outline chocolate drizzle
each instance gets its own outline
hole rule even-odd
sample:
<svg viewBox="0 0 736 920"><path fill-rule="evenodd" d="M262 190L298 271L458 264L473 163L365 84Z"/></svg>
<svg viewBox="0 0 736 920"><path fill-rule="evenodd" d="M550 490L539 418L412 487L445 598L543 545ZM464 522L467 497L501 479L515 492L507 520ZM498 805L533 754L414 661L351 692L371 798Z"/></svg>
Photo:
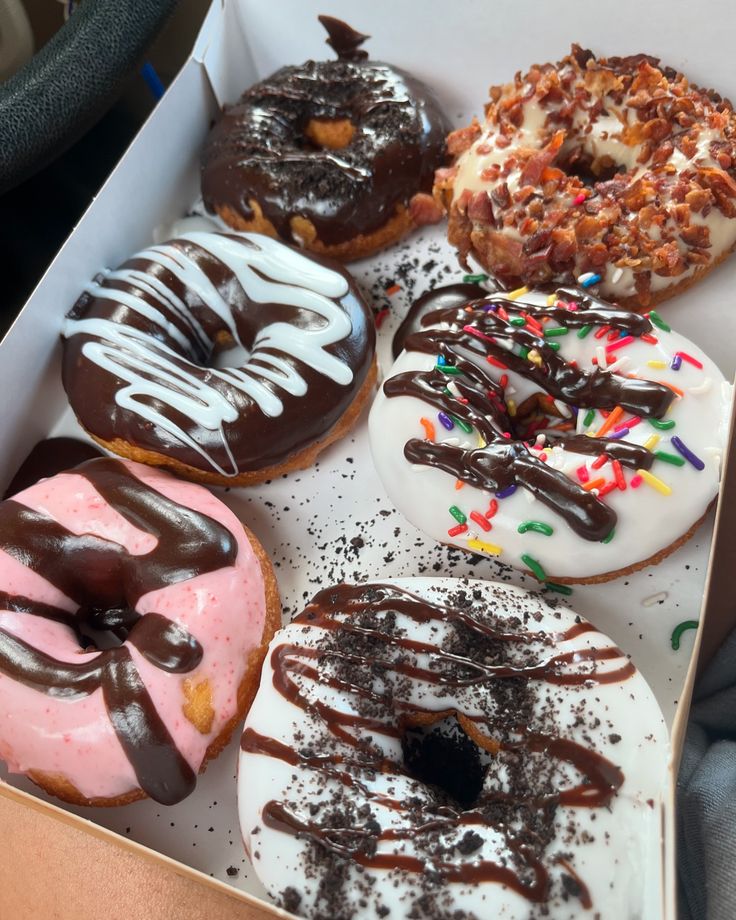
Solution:
<svg viewBox="0 0 736 920"><path fill-rule="evenodd" d="M608 305L584 289L557 287L555 306L536 306L495 295L464 301L458 285L432 293L429 303L441 303L440 308L415 314L411 324L420 330L410 332L403 343L406 350L439 355L438 360L456 370L450 378L438 367L428 371L404 372L387 379L383 388L387 397L412 396L474 427L487 445L471 450L414 439L407 441L404 452L409 462L441 468L461 480L484 490L499 491L513 485L521 485L560 515L579 536L591 541L604 539L615 528L616 514L608 505L530 452L523 427L526 420L509 416L503 389L486 368L490 360L533 382L546 397L556 399L576 409L610 409L619 406L642 418L662 418L676 396L669 387L644 379L624 377L596 368L590 372L564 360L534 326L513 324L507 312L529 316L538 324L541 318L550 318L556 326L573 329L602 324L632 336L648 334L652 328L648 318ZM613 441L551 431L548 442L586 454L606 453L628 467L649 469L654 458L646 448L621 440ZM455 394L448 389L449 379L455 384ZM556 305L573 303L575 310Z"/></svg>
<svg viewBox="0 0 736 920"><path fill-rule="evenodd" d="M431 313L442 312L463 306L471 301L478 300L487 295L486 290L479 285L467 283L457 283L436 288L426 292L413 302L407 314L395 333L392 343L392 354L396 359L404 348L408 337L422 328L425 315Z"/></svg>
<svg viewBox="0 0 736 920"><path fill-rule="evenodd" d="M132 555L122 545L91 534L74 534L49 517L10 500L0 504L0 548L45 579L79 606L73 613L25 598L3 595L2 608L60 621L74 628L88 622L96 629L123 630L128 642L121 646L88 653L69 664L34 648L6 630L0 628L0 671L17 681L56 698L78 699L101 689L110 720L143 790L162 804L175 804L191 792L197 779L158 714L129 652L132 645L153 666L172 674L193 672L202 660L203 648L183 627L159 614L136 612L137 602L148 593L234 563L238 545L233 535L217 521L174 502L142 483L119 461L98 458L76 468L73 474L85 477L106 502L134 526L156 538L156 546L144 555Z"/></svg>
<svg viewBox="0 0 736 920"><path fill-rule="evenodd" d="M366 54L357 47L365 37L331 17L319 17L330 31L330 44L338 51L339 59L285 67L246 91L237 104L225 108L207 140L202 159L202 191L205 204L211 212L226 206L247 222L255 218L254 201L282 239L299 242L291 223L295 217L309 220L322 243L335 246L363 234L369 235L387 223L419 191L430 193L435 169L444 163L446 135L450 127L430 90L407 73L386 64L362 59ZM333 149L317 145L308 127L312 123L349 122L354 130L347 145Z"/></svg>
<svg viewBox="0 0 736 920"><path fill-rule="evenodd" d="M613 645L557 652L554 647L594 628L583 621L557 636L524 628L519 618L499 620L461 594L455 607L434 604L389 585L339 586L318 593L293 623L316 630L317 641L293 642L296 631L272 650L273 685L280 695L325 729L316 744L298 750L247 727L240 744L243 751L275 758L295 767L318 772L336 783L338 790L326 814L318 818L319 808L302 809L296 800L268 802L262 812L266 827L310 840L321 850L371 869L403 871L427 879L427 872L444 884L493 882L506 885L534 903L549 900L551 879L544 862L557 805L589 809L609 806L625 779L620 769L600 754L572 740L543 729L528 693L531 680L553 686L585 686L626 681L635 669ZM402 738L407 727L441 719L454 711L471 740L496 758L510 757L519 775L519 763L529 759L530 769L506 791L486 781L476 801L460 807L426 785L406 800L393 796L391 782L374 784L375 774L413 778L406 762L388 755L375 738ZM475 826L487 826L504 837L510 856L504 863L478 858L462 861L449 857L451 842L433 850L429 843ZM581 776L579 782L539 784L533 773L537 755L548 766L565 763ZM338 819L339 807L348 808L339 790L355 790L366 805L358 811L363 820ZM381 828L371 808L379 805L401 815L401 824ZM417 854L397 853L380 845L383 841L412 840ZM438 641L422 641L410 624L435 625L430 634ZM314 686L333 689L341 693L341 705ZM520 816L535 828L528 838L518 823ZM469 703L467 713L453 697ZM601 667L605 661L618 662L608 669Z"/></svg>
<svg viewBox="0 0 736 920"><path fill-rule="evenodd" d="M4 500L41 480L47 478L91 459L103 456L102 452L93 445L75 438L63 437L56 437L42 440L36 444L16 472L3 497Z"/></svg>

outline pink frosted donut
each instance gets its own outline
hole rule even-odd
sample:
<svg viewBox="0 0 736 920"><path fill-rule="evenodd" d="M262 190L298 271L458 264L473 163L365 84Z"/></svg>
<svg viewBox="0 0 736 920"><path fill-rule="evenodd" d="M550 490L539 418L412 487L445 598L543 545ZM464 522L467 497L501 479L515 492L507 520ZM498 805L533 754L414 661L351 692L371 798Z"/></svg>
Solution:
<svg viewBox="0 0 736 920"><path fill-rule="evenodd" d="M148 795L163 804L174 804L191 792L206 761L217 754L251 703L265 650L279 621L278 595L272 569L261 547L228 508L205 489L136 463L97 458L30 487L0 504L0 756L12 772L24 773L50 793L79 804L119 805Z"/></svg>

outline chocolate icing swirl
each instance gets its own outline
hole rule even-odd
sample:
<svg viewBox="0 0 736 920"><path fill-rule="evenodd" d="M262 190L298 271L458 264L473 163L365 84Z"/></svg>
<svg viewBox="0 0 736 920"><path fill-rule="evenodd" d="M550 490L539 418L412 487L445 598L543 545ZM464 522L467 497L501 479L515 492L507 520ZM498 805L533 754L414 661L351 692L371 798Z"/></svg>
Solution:
<svg viewBox="0 0 736 920"><path fill-rule="evenodd" d="M87 479L103 499L132 525L156 538L156 546L146 554L134 555L119 544L92 534L74 534L56 521L11 499L0 504L0 547L79 605L75 613L4 592L0 602L3 609L27 613L61 622L78 631L87 623L97 630L109 630L125 641L122 646L87 653L76 662L64 662L35 648L4 629L0 629L0 672L36 690L57 698L78 699L101 689L114 730L144 792L163 804L177 803L193 790L197 778L162 721L130 655L130 645L157 668L173 674L189 673L198 667L204 651L196 639L181 626L159 614L137 611L139 600L148 593L235 563L238 548L236 538L216 520L173 502L138 479L122 462L108 459L95 459L79 466L72 472Z"/></svg>
<svg viewBox="0 0 736 920"><path fill-rule="evenodd" d="M487 445L471 450L414 439L407 441L404 452L409 462L437 467L478 488L497 491L520 484L560 515L578 535L588 540L602 540L615 528L616 514L608 505L530 452L523 429L508 412L503 389L485 367L488 359L533 382L542 393L577 409L610 409L619 406L643 418L662 418L676 396L669 387L644 379L623 377L597 368L590 372L562 359L544 337L531 328L512 323L508 311L535 319L550 318L557 326L569 329L605 325L634 337L650 333L652 328L648 318L607 304L586 290L570 287L557 288L555 305L539 306L512 301L501 294L463 300L463 284L432 291L411 308L404 349L436 355L458 374L451 378L457 391L448 390L448 378L441 368L396 374L383 384L387 397L412 396L474 427ZM646 448L627 442L549 432L549 443L586 454L606 454L632 469L650 469L654 458ZM574 303L574 311L557 303Z"/></svg>
<svg viewBox="0 0 736 920"><path fill-rule="evenodd" d="M550 878L544 855L559 804L575 808L607 808L625 780L621 770L595 750L542 729L528 689L531 681L554 686L589 686L626 681L636 670L613 645L557 652L554 645L595 629L582 621L557 636L522 627L523 601L518 600L520 617L501 620L460 592L453 607L429 602L397 587L380 585L340 586L321 590L294 622L317 631L317 642L288 639L272 648L273 685L279 694L325 728L320 743L297 749L247 727L240 744L243 751L275 758L295 767L320 773L346 791L355 790L368 807L357 810L360 819L336 823L341 801L338 791L325 815L300 810L296 801L269 801L262 811L264 823L271 829L312 841L320 850L370 869L399 870L420 876L430 871L444 883L504 883L532 902L543 903L550 897ZM375 737L402 739L409 726L445 717L454 690L471 695L470 711L456 713L475 743L497 757L505 752L515 757L515 780L507 792L485 782L477 800L462 808L428 787L407 802L395 797L390 783L374 783L375 774L414 778L406 761L386 755ZM504 864L487 859L449 860L447 845L425 858L421 848L436 832L449 833L471 827L488 827L503 835L511 857ZM576 783L539 787L530 759L543 754L546 764L568 764L582 776ZM369 807L374 804L402 814L402 825L383 828ZM418 856L379 849L382 840L414 840ZM434 641L419 640L409 624L435 624ZM339 709L324 692L314 693L313 685L335 689L349 701ZM586 908L591 903L583 884L578 895ZM621 659L621 663L606 670L600 665ZM520 766L530 758L528 772Z"/></svg>
<svg viewBox="0 0 736 920"><path fill-rule="evenodd" d="M430 89L407 73L384 63L360 59L366 53L356 49L364 37L329 17L319 17L330 30L330 40L340 59L285 67L246 91L236 105L226 106L207 139L202 158L202 191L205 204L211 212L225 206L247 221L255 219L254 201L282 239L296 241L290 221L297 216L309 220L323 244L335 245L378 230L419 191L430 193L435 169L445 161L445 139L450 127ZM309 137L308 126L310 122L349 122L355 130L347 146L336 149L321 148Z"/></svg>

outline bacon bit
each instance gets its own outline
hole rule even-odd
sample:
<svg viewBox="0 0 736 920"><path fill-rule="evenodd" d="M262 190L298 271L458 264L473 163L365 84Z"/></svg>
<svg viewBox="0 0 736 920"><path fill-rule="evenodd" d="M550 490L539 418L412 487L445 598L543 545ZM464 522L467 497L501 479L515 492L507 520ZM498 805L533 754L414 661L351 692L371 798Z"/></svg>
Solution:
<svg viewBox="0 0 736 920"><path fill-rule="evenodd" d="M534 153L527 161L521 173L519 182L520 186L538 186L544 169L552 163L557 155L564 141L565 135L564 130L558 130L547 145L541 150Z"/></svg>
<svg viewBox="0 0 736 920"><path fill-rule="evenodd" d="M414 195L409 203L409 213L414 225L418 227L438 223L444 218L444 211L435 199L430 195L423 192L419 192Z"/></svg>
<svg viewBox="0 0 736 920"><path fill-rule="evenodd" d="M469 126L452 131L447 139L447 151L452 156L458 156L467 150L481 134L482 130L478 121L474 118L472 122Z"/></svg>

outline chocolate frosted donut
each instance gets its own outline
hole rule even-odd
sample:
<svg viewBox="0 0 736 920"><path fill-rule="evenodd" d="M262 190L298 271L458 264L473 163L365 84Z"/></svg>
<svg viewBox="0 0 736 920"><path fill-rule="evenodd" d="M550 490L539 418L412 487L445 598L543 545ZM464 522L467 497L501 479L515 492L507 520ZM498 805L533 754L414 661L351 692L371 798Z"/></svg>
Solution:
<svg viewBox="0 0 736 920"><path fill-rule="evenodd" d="M340 585L323 589L271 643L259 688L242 736L238 780L240 826L257 875L280 906L304 918L341 920L486 918L572 920L587 916L610 920L657 915L646 907L658 894L661 813L657 807L665 781L668 748L666 727L654 696L627 656L583 618L509 585L441 579L402 579L398 584Z"/></svg>
<svg viewBox="0 0 736 920"><path fill-rule="evenodd" d="M193 232L136 254L117 271L109 271L89 286L76 303L64 327L63 383L80 424L103 446L131 459L171 467L188 478L216 484L245 485L311 464L319 450L342 435L354 422L375 381L374 350L375 332L371 314L349 275L337 264L305 255L263 235ZM237 366L215 367L218 351L232 343L243 347L248 357Z"/></svg>
<svg viewBox="0 0 736 920"><path fill-rule="evenodd" d="M357 46L366 38L332 17L319 17L332 36L329 41L338 53L338 61L307 62L300 66L285 67L245 92L238 104L224 109L205 146L202 164L202 189L205 205L236 229L257 230L341 259L356 259L390 244L417 225L438 220L442 214L430 198L434 170L443 164L447 123L433 95L420 81L392 66L370 60Z"/></svg>

